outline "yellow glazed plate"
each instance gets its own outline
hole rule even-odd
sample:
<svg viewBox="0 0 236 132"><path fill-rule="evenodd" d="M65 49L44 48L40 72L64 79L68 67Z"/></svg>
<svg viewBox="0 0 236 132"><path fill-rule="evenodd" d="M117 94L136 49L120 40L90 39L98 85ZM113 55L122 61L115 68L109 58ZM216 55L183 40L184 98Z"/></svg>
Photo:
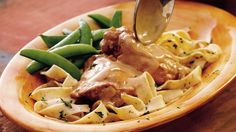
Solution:
<svg viewBox="0 0 236 132"><path fill-rule="evenodd" d="M197 87L188 90L183 97L168 105L164 108L160 110L144 116L130 120L103 124L71 124L50 120L39 115L32 110L33 102L28 97L29 93L36 87L42 83L39 77L30 75L24 70L30 61L17 53L8 65L2 75L0 82L0 104L2 112L9 118L24 128L35 131L71 131L69 132L78 131L131 131L142 130L157 126L173 120L185 115L204 104L215 96L224 89L225 85L229 83L233 79L236 72L236 18L228 13L217 8L201 4L188 2L177 2L176 5L173 16L167 30L189 28L192 39L201 39L211 41L211 40L222 48L223 54L219 60L204 71L202 84ZM111 17L115 10L119 9L123 11L123 24L131 29L132 29L132 23L134 3L130 2L99 9L88 13L99 13ZM94 22L89 17L88 19L87 13L71 19L51 29L44 34L49 35L60 35L64 28L74 29L79 26L77 22L79 18L84 18L90 25L93 29L98 28ZM40 38L37 37L23 48L27 48L46 49L46 47Z"/></svg>

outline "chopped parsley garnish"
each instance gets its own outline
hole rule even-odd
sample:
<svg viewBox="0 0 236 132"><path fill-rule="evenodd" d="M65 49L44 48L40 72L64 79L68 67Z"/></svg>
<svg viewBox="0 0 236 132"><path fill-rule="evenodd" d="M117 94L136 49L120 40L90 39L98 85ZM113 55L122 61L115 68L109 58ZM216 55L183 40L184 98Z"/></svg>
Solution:
<svg viewBox="0 0 236 132"><path fill-rule="evenodd" d="M215 52L211 51L207 51L207 53L211 54L215 54Z"/></svg>
<svg viewBox="0 0 236 132"><path fill-rule="evenodd" d="M91 69L97 65L98 64L92 64L89 69Z"/></svg>
<svg viewBox="0 0 236 132"><path fill-rule="evenodd" d="M61 119L65 118L65 115L63 110L59 112L60 116L59 114L59 119Z"/></svg>
<svg viewBox="0 0 236 132"><path fill-rule="evenodd" d="M66 101L61 98L60 97L61 101L65 104L64 105L70 108L72 108L72 104L71 106L72 100L70 101Z"/></svg>
<svg viewBox="0 0 236 132"><path fill-rule="evenodd" d="M173 46L176 50L178 46L175 44L173 44Z"/></svg>
<svg viewBox="0 0 236 132"><path fill-rule="evenodd" d="M149 111L148 111L143 114L144 115L146 115L150 113Z"/></svg>
<svg viewBox="0 0 236 132"><path fill-rule="evenodd" d="M41 99L41 101L46 101L46 100L44 96L42 96Z"/></svg>
<svg viewBox="0 0 236 132"><path fill-rule="evenodd" d="M106 125L104 121L102 123L104 127Z"/></svg>
<svg viewBox="0 0 236 132"><path fill-rule="evenodd" d="M101 112L95 112L99 117L103 118L103 113Z"/></svg>
<svg viewBox="0 0 236 132"><path fill-rule="evenodd" d="M180 42L180 43L184 43L183 38L179 38Z"/></svg>
<svg viewBox="0 0 236 132"><path fill-rule="evenodd" d="M129 113L135 113L133 111L129 110Z"/></svg>
<svg viewBox="0 0 236 132"><path fill-rule="evenodd" d="M220 74L220 70L216 70L211 74L216 74L216 75Z"/></svg>
<svg viewBox="0 0 236 132"><path fill-rule="evenodd" d="M188 63L191 64L192 64L196 61L193 60Z"/></svg>
<svg viewBox="0 0 236 132"><path fill-rule="evenodd" d="M30 92L28 96L31 96L32 94L32 92Z"/></svg>
<svg viewBox="0 0 236 132"><path fill-rule="evenodd" d="M185 52L184 50L183 54L186 55L190 55L192 53Z"/></svg>
<svg viewBox="0 0 236 132"><path fill-rule="evenodd" d="M154 87L158 87L158 84L157 83L153 84L156 86Z"/></svg>

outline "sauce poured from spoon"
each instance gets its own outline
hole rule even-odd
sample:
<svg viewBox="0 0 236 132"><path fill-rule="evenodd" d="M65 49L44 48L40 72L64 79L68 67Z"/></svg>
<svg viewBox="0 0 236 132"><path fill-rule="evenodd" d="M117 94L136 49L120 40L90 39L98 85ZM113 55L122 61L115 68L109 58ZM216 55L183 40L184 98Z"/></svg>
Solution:
<svg viewBox="0 0 236 132"><path fill-rule="evenodd" d="M134 27L133 25L134 31L136 36L139 41L145 44L149 44L155 42L160 36L167 26L169 22L171 15L173 11L174 5L174 1L176 0L137 0L134 15Z"/></svg>

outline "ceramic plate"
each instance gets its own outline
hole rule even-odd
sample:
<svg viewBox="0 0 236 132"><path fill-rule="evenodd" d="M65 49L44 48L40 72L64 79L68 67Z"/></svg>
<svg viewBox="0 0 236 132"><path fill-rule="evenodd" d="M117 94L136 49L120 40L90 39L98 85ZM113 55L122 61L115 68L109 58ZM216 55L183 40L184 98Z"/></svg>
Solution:
<svg viewBox="0 0 236 132"><path fill-rule="evenodd" d="M0 105L3 113L9 118L21 126L30 130L39 131L101 131L131 131L142 130L157 126L173 120L185 115L200 106L204 104L215 96L224 89L225 85L231 81L235 75L236 71L236 18L228 13L217 8L197 3L183 2L177 2L176 5L173 16L167 30L188 28L191 30L190 34L195 39L202 39L212 41L220 46L224 53L218 61L206 69L203 75L203 80L200 86L188 90L183 97L170 104L163 109L141 117L130 120L103 124L79 124L75 125L71 124L63 123L47 119L32 111L33 102L28 97L29 93L36 87L42 83L38 76L30 76L25 70L26 67L31 61L23 57L22 57L17 53L8 65L2 75L0 82ZM99 13L111 17L115 10L119 9L123 11L123 24L131 29L132 29L132 23L134 4L135 3L131 2L116 5L96 10L88 13ZM44 34L49 35L60 35L63 28L75 29L78 25L78 19L83 18L90 24L93 29L98 28L94 22L89 18L88 19L87 13L71 19L51 29ZM46 47L40 38L38 37L26 45L23 49L27 48L46 49Z"/></svg>

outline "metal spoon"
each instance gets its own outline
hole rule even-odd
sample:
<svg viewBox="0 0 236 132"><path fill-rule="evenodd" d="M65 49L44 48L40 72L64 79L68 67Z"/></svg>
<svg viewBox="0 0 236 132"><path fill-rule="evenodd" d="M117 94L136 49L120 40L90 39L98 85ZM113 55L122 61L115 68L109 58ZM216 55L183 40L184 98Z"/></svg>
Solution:
<svg viewBox="0 0 236 132"><path fill-rule="evenodd" d="M135 34L138 40L143 43L148 44L149 44L156 41L160 36L167 26L168 24L173 11L174 5L175 0L136 0L136 6L134 14L134 26L133 26Z"/></svg>

